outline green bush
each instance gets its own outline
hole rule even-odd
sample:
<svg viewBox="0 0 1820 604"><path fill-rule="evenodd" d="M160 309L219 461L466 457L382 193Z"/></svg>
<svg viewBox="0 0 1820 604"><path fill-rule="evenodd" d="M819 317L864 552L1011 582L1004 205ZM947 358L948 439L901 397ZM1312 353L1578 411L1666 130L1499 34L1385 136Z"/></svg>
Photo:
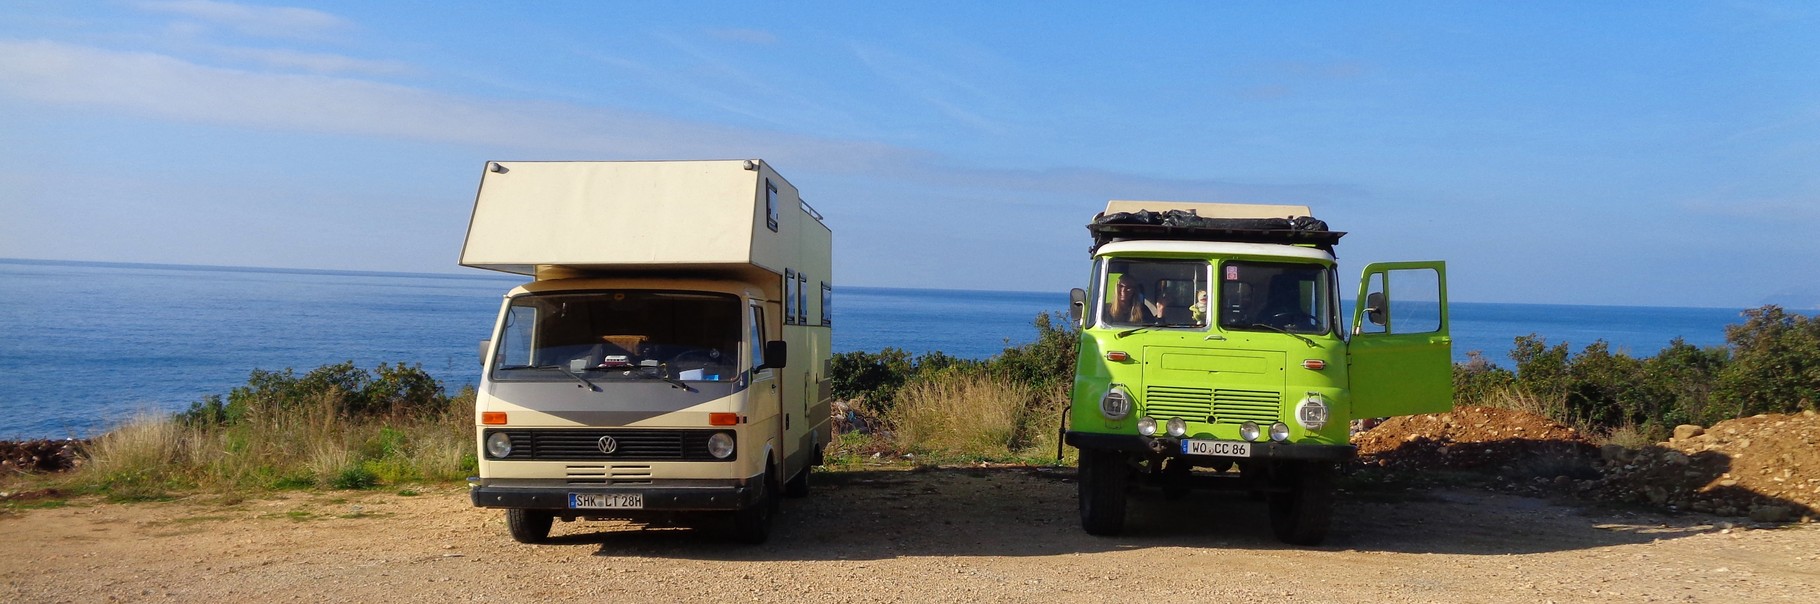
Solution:
<svg viewBox="0 0 1820 604"><path fill-rule="evenodd" d="M1786 412L1815 409L1820 397L1820 319L1787 312L1775 305L1745 312L1746 322L1727 327L1726 336L1732 351L1731 362L1720 371L1715 395L1719 406L1707 415L1745 416L1768 412Z"/></svg>

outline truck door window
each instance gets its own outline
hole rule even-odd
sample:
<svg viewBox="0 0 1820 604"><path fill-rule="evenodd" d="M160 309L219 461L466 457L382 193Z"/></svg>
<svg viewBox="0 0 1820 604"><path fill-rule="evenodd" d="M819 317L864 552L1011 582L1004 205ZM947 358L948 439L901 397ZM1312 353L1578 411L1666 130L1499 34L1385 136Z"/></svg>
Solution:
<svg viewBox="0 0 1820 604"><path fill-rule="evenodd" d="M1378 333L1407 334L1435 332L1441 330L1439 274L1433 269L1419 268L1391 270L1371 275L1368 285L1368 311L1375 310L1382 323L1369 320L1362 322L1360 333Z"/></svg>
<svg viewBox="0 0 1820 604"><path fill-rule="evenodd" d="M1125 326L1206 327L1205 313L1194 312L1195 301L1205 298L1208 280L1207 263L1199 261L1111 259L1107 261L1104 283L1095 283L1093 298L1100 301L1099 320L1106 325Z"/></svg>
<svg viewBox="0 0 1820 604"><path fill-rule="evenodd" d="M686 381L734 381L740 330L738 298L727 294L661 291L603 291L519 296L511 301L492 378L502 381L572 381L571 373L593 381L623 379L672 379Z"/></svg>
<svg viewBox="0 0 1820 604"><path fill-rule="evenodd" d="M1228 329L1262 331L1284 331L1303 334L1318 334L1331 332L1333 320L1331 272L1325 266L1313 264L1293 264L1232 261L1222 263L1220 270L1220 288L1217 302L1220 327Z"/></svg>
<svg viewBox="0 0 1820 604"><path fill-rule="evenodd" d="M765 363L764 354L765 333L764 326L764 315L761 307L754 305L750 307L750 339L749 344L752 367L759 367Z"/></svg>

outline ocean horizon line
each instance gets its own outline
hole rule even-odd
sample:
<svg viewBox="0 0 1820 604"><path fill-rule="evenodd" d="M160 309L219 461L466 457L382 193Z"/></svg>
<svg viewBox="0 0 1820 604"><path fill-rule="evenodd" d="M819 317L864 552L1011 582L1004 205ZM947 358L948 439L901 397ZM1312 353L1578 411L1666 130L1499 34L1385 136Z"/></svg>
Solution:
<svg viewBox="0 0 1820 604"><path fill-rule="evenodd" d="M525 282L525 277L475 269L473 273L396 271L352 269L304 268L171 263L106 261L0 257L0 264L51 266L81 266L103 268L113 268L234 272L344 276L406 277L444 279L475 279L508 282ZM1477 301L1473 300L1449 300L1449 304L1500 305L1570 308L1661 309L1702 309L1743 311L1758 307L1708 306L1666 306L1652 305ZM1067 291L971 289L967 288L927 288L875 285L843 285L836 283L835 290L945 292L1029 295L1052 295L1065 296ZM1805 314L1806 309L1784 308Z"/></svg>

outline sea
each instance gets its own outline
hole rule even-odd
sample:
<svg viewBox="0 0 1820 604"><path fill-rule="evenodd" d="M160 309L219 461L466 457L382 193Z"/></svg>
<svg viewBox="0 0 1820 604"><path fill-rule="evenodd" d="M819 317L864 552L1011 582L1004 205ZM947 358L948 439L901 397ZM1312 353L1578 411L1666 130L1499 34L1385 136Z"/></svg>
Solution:
<svg viewBox="0 0 1820 604"><path fill-rule="evenodd" d="M451 391L479 381L480 343L488 337L504 293L523 278L494 273L444 274L338 271L0 259L0 440L90 437L140 415L177 412L211 394L224 395L257 370L306 372L320 366L349 361L369 370L383 363L419 366ZM835 352L878 351L891 346L917 355L937 351L958 357L984 359L1036 338L1035 317L1067 310L1068 293L837 287L831 304ZM1631 355L1651 356L1677 337L1697 346L1724 345L1724 326L1741 322L1741 309L1543 305L1457 302L1449 304L1456 362L1477 351L1492 362L1510 366L1508 353L1516 337L1534 334L1552 344L1565 342L1575 351L1600 339Z"/></svg>

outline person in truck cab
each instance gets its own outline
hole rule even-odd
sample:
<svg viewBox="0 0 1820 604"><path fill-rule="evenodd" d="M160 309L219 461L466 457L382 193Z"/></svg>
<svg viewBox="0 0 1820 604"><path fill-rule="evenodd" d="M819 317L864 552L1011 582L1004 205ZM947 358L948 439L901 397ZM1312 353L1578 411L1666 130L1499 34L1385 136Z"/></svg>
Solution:
<svg viewBox="0 0 1820 604"><path fill-rule="evenodd" d="M1150 302L1146 297L1142 285L1126 278L1121 278L1116 287L1114 299L1108 306L1108 315L1111 320L1118 323L1145 324L1157 322L1162 313L1162 305Z"/></svg>

